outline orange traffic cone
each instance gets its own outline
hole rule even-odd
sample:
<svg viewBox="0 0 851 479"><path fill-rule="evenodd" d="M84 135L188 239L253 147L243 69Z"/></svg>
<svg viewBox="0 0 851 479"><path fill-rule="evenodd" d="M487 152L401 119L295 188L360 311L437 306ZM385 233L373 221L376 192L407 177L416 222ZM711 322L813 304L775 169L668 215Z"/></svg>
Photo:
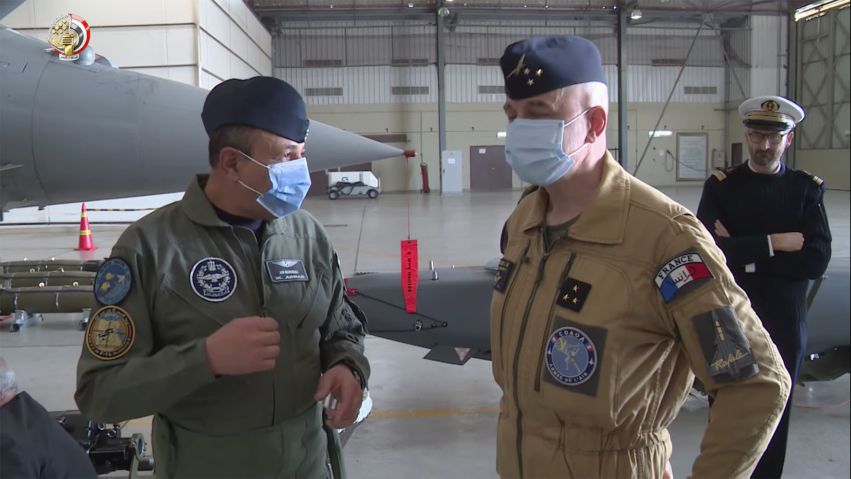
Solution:
<svg viewBox="0 0 851 479"><path fill-rule="evenodd" d="M78 247L74 250L79 251L92 251L96 249L93 243L92 236L87 216L85 203L82 203L81 212L80 230L79 237L79 242Z"/></svg>

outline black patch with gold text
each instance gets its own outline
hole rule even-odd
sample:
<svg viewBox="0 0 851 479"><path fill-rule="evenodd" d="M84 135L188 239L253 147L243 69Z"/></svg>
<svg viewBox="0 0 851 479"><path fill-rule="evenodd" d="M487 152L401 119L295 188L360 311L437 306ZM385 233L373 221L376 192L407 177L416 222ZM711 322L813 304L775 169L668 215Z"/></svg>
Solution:
<svg viewBox="0 0 851 479"><path fill-rule="evenodd" d="M303 261L298 259L278 259L276 260L269 260L265 262L270 279L273 283L308 282L309 280Z"/></svg>
<svg viewBox="0 0 851 479"><path fill-rule="evenodd" d="M508 283L516 265L510 261L504 258L502 258L499 263L494 281L494 290L504 293L507 287Z"/></svg>
<svg viewBox="0 0 851 479"><path fill-rule="evenodd" d="M740 381L751 377L758 373L759 369L754 357L749 343L742 331L735 313L729 305L695 316L691 319L706 361L709 375L718 383L730 383Z"/></svg>
<svg viewBox="0 0 851 479"><path fill-rule="evenodd" d="M590 292L592 285L569 277L562 284L557 302L558 305L576 312L580 312Z"/></svg>

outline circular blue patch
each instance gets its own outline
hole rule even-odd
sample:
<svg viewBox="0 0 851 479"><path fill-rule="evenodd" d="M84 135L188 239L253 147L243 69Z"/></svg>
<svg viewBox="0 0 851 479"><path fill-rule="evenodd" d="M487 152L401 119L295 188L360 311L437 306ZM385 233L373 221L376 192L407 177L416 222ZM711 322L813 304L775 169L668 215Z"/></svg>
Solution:
<svg viewBox="0 0 851 479"><path fill-rule="evenodd" d="M586 382L594 373L597 366L597 354L595 346L589 337L579 329L571 327L561 327L551 335L547 344L546 355L547 368L555 380L566 386L574 386Z"/></svg>
<svg viewBox="0 0 851 479"><path fill-rule="evenodd" d="M96 276L94 284L94 293L97 300L104 305L116 305L125 299L131 289L132 283L132 275L129 265L123 260L119 258L111 258L104 262L99 269Z"/></svg>
<svg viewBox="0 0 851 479"><path fill-rule="evenodd" d="M226 300L235 292L238 280L237 276L233 267L221 258L209 257L196 262L190 273L190 283L194 292L203 299L213 302L220 302Z"/></svg>

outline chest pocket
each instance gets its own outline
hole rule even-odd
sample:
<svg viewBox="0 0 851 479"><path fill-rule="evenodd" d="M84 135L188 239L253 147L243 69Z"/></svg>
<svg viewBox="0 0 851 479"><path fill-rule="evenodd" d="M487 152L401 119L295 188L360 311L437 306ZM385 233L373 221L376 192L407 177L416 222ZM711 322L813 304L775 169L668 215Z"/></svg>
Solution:
<svg viewBox="0 0 851 479"><path fill-rule="evenodd" d="M154 306L154 319L157 335L168 343L189 341L212 333L234 318L259 315L259 299L250 293L256 288L245 283L252 281L252 277L236 272L238 279L231 294L225 299L218 301L209 300L196 292L191 283L190 272L186 271L182 274L174 274L164 278Z"/></svg>
<svg viewBox="0 0 851 479"><path fill-rule="evenodd" d="M329 286L325 286L326 277L325 273L307 267L308 281L273 282L269 280L268 272L263 273L267 275L264 279L265 303L267 314L276 318L281 322L286 324L294 331L312 332L323 324L327 316L329 304Z"/></svg>
<svg viewBox="0 0 851 479"><path fill-rule="evenodd" d="M631 311L630 285L626 274L612 265L583 254L578 254L567 263L553 301L552 313L540 344L535 389L538 400L561 417L570 418L569 422L599 427L611 426L618 389L618 378L621 361L618 340L625 335L621 332Z"/></svg>

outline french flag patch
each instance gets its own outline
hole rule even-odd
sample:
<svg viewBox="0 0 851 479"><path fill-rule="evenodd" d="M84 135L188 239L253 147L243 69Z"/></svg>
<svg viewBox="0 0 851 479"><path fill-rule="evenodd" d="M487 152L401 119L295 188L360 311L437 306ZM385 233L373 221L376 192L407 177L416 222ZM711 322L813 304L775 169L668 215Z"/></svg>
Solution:
<svg viewBox="0 0 851 479"><path fill-rule="evenodd" d="M680 292L692 289L705 282L710 281L713 277L697 250L691 249L681 253L666 263L655 276L655 282L660 291L665 302L670 303Z"/></svg>

